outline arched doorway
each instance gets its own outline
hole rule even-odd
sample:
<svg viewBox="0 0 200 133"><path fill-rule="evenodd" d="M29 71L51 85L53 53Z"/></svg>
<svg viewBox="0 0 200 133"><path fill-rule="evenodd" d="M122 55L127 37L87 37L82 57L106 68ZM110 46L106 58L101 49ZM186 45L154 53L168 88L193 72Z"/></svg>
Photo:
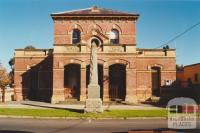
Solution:
<svg viewBox="0 0 200 133"><path fill-rule="evenodd" d="M160 96L160 92L161 80L160 67L156 67L158 66L154 67L151 67L151 72L152 86L152 95L155 96Z"/></svg>
<svg viewBox="0 0 200 133"><path fill-rule="evenodd" d="M100 98L103 99L103 65L102 64L98 64L98 83L100 87ZM86 87L87 89L90 81L90 65L87 65L86 68Z"/></svg>
<svg viewBox="0 0 200 133"><path fill-rule="evenodd" d="M66 65L64 68L64 82L65 94L65 98L66 100L70 98L79 100L80 96L80 66L81 68L80 64L69 64L70 65Z"/></svg>
<svg viewBox="0 0 200 133"><path fill-rule="evenodd" d="M120 64L114 64L110 66L109 67L109 94L110 100L114 100L118 99L125 100L126 92L126 65Z"/></svg>

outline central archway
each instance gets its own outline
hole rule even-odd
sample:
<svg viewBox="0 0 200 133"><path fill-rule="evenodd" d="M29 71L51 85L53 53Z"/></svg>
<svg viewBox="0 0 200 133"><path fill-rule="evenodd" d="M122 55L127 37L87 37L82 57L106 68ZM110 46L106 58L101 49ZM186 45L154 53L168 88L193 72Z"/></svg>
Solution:
<svg viewBox="0 0 200 133"><path fill-rule="evenodd" d="M113 100L111 101L118 99L120 99L124 101L125 100L126 92L126 65L122 64L114 64L110 66L109 67L109 94L110 100Z"/></svg>
<svg viewBox="0 0 200 133"><path fill-rule="evenodd" d="M80 94L80 66L81 68L80 64L69 64L65 66L64 69L64 80L65 96L65 100L72 98L75 99L79 100Z"/></svg>

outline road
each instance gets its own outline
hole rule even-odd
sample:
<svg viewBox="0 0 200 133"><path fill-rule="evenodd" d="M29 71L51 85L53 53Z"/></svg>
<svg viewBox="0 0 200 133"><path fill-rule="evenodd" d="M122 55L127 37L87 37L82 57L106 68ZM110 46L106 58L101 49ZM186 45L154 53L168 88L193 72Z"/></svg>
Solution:
<svg viewBox="0 0 200 133"><path fill-rule="evenodd" d="M130 130L137 129L150 129L167 128L167 120L163 119L148 119L120 120L63 120L49 119L51 120L43 119L22 119L16 118L18 119L10 118L0 118L0 133L115 133L126 132ZM198 122L197 126L200 127L200 122Z"/></svg>

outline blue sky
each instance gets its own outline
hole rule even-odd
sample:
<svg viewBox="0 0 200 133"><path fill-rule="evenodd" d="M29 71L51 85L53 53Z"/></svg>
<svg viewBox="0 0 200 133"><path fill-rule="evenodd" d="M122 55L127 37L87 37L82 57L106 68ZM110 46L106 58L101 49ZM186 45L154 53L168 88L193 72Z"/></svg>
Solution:
<svg viewBox="0 0 200 133"><path fill-rule="evenodd" d="M173 0L168 1L154 0L155 1L145 0L0 0L0 61L3 65L9 69L8 61L14 54L14 49L19 48L23 48L28 45L33 45L38 48L53 48L53 25L52 20L50 16L51 13L90 7L94 5L101 7L122 11L131 12L133 13L136 12L140 14L140 17L137 23L137 48L154 48L163 44L196 23L200 22L200 1L171 1ZM186 65L200 62L200 24L193 29L181 37L169 44L171 48L176 48L177 52L177 64L181 64Z"/></svg>

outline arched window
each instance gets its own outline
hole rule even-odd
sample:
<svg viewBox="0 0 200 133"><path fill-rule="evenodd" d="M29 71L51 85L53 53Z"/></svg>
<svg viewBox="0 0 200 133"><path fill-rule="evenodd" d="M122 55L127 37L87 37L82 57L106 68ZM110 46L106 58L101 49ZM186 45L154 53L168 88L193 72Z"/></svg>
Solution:
<svg viewBox="0 0 200 133"><path fill-rule="evenodd" d="M119 44L119 31L116 29L112 29L110 32L110 36L109 37L110 39L110 43L113 44Z"/></svg>
<svg viewBox="0 0 200 133"><path fill-rule="evenodd" d="M81 35L81 33L79 29L75 29L73 30L72 39L72 44L75 44L80 43Z"/></svg>

